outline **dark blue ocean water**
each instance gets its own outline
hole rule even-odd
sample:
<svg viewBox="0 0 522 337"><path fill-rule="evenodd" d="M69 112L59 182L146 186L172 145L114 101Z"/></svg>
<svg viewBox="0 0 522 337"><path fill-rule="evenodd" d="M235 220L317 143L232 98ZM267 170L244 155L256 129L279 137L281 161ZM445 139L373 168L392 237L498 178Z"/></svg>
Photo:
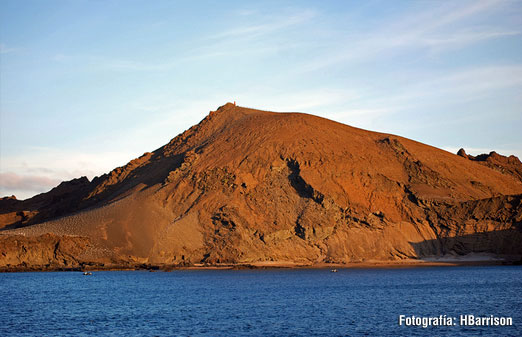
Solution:
<svg viewBox="0 0 522 337"><path fill-rule="evenodd" d="M522 267L497 266L493 267L452 267L400 269L340 269L336 274L326 270L198 270L149 273L142 271L96 272L91 276L84 276L78 272L34 273L16 273L0 274L0 336L277 336L402 336L518 336L522 335ZM511 316L515 325L509 327L432 327L428 328L398 326L399 314L425 316L449 315L457 317L461 314Z"/></svg>

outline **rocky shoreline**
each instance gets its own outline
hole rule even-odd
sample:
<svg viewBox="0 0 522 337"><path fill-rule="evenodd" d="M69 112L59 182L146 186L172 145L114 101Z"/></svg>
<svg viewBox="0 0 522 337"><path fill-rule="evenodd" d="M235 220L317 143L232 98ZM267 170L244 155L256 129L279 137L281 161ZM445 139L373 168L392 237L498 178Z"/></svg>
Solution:
<svg viewBox="0 0 522 337"><path fill-rule="evenodd" d="M51 265L33 266L24 264L13 266L0 266L0 273L23 272L74 272L97 271L148 271L153 272L158 271L169 272L179 270L234 270L257 269L261 270L270 269L347 269L364 269L375 268L384 269L407 268L432 267L486 266L509 266L522 265L522 259L509 259L471 260L438 261L422 260L386 261L357 262L344 264L334 263L304 264L293 264L285 262L277 263L262 263L218 264L178 264L174 265L162 264L83 264L76 266L65 266Z"/></svg>

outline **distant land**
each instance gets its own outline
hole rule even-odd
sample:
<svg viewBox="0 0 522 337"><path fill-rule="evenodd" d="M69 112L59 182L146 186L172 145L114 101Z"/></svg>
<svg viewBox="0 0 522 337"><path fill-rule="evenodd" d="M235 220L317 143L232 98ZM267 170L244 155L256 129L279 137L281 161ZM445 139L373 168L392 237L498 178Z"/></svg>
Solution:
<svg viewBox="0 0 522 337"><path fill-rule="evenodd" d="M457 155L399 136L363 130L311 115L300 113L279 113L250 109L227 103L164 146L90 181L85 177L63 182L52 190L23 201L7 196L0 200L0 271L114 269L200 267L234 267L380 265L420 263L485 261L500 263L520 263L522 255L522 162L515 156L505 157L494 152L474 157L461 150Z"/></svg>

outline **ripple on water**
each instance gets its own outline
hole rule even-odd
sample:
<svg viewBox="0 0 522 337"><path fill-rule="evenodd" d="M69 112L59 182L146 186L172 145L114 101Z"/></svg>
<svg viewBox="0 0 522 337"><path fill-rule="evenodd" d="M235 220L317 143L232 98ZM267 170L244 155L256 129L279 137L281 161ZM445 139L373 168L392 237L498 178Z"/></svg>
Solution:
<svg viewBox="0 0 522 337"><path fill-rule="evenodd" d="M48 273L22 273L0 274L0 297L3 303L3 313L0 317L0 336L32 336L36 335L75 336L106 335L110 336L227 335L276 336L285 335L350 336L443 335L454 336L471 334L484 336L519 335L522 318L522 267L487 267L421 268L407 269L340 269L338 273L331 273L327 270L205 270L175 271L168 273L128 272L96 272L90 278L76 272ZM449 315L457 317L461 314L512 316L515 325L511 327L435 327L427 328L398 326L399 314L425 316Z"/></svg>

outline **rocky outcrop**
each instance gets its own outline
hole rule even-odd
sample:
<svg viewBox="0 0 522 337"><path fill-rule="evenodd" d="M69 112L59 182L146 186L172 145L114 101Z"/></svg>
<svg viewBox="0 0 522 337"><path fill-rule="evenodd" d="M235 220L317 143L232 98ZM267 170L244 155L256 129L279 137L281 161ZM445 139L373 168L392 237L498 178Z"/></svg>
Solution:
<svg viewBox="0 0 522 337"><path fill-rule="evenodd" d="M87 238L71 237L62 237L51 234L45 234L40 236L28 237L17 235L0 235L0 268L17 270L18 269L23 270L27 269L36 270L47 270L80 268L83 264L83 257L86 251L92 246Z"/></svg>
<svg viewBox="0 0 522 337"><path fill-rule="evenodd" d="M508 156L504 156L497 153L493 151L488 154L481 154L477 156L466 154L465 150L461 148L458 152L457 155L479 163L486 166L505 174L509 174L515 176L518 180L522 181L522 163L519 158L513 155Z"/></svg>
<svg viewBox="0 0 522 337"><path fill-rule="evenodd" d="M94 263L119 263L125 265L163 265L293 263L309 265L319 263L348 263L370 261L397 261L449 254L460 255L477 252L517 259L522 255L520 229L522 181L508 170L498 170L480 162L459 156L401 137L362 130L310 115L295 113L276 113L249 109L226 104L164 146L90 182L84 180L25 201L9 201L12 205L0 207L1 214L30 212L26 220L4 220L3 237L21 235L27 240L45 241L43 237L48 234L68 240L79 237L89 241L89 252L104 252L96 258L90 253L78 260L76 252L67 253L69 264ZM9 245L13 251L5 251L6 256L25 256L15 263L41 266L42 261L31 262L29 255L20 255L18 246ZM35 245L35 251L49 249Z"/></svg>

